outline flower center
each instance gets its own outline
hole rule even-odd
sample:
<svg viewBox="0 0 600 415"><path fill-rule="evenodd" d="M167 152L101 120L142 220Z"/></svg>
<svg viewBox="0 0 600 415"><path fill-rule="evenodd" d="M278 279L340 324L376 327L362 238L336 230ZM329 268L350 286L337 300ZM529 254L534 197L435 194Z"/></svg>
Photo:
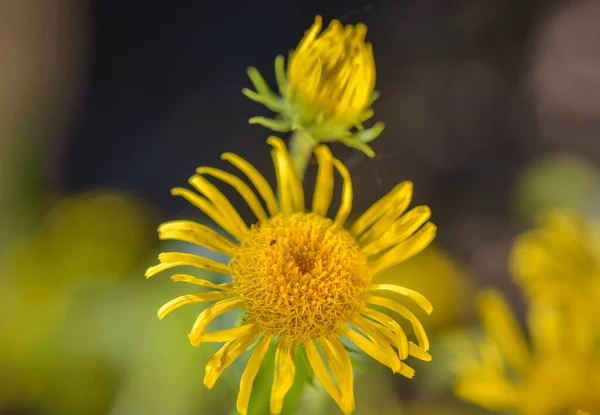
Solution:
<svg viewBox="0 0 600 415"><path fill-rule="evenodd" d="M299 342L328 335L337 331L362 309L371 278L365 255L361 252L354 238L345 230L335 225L332 220L313 214L298 213L290 216L277 216L255 225L230 261L235 292L244 300L248 320L257 322L263 331L272 334L289 336Z"/></svg>

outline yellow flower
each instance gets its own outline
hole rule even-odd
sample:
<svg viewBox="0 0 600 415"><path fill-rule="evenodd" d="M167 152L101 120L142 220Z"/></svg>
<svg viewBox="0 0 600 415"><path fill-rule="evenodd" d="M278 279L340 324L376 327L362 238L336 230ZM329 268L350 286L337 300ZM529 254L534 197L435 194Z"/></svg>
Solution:
<svg viewBox="0 0 600 415"><path fill-rule="evenodd" d="M370 156L374 154L367 143L376 138L383 130L384 124L379 122L369 129L364 129L362 123L373 117L373 110L369 108L378 95L374 92L376 71L371 44L364 41L368 28L362 23L344 26L337 20L331 21L327 29L322 32L322 18L317 16L314 23L302 39L297 47L290 55L287 73L284 67L284 59L281 55L276 58L275 69L278 86L281 97L272 92L256 68L249 68L248 73L257 91L244 89L243 93L251 99L263 104L280 115L277 119L254 117L249 122L263 125L275 131L284 132L299 130L308 136L314 142L340 141L351 147L359 149ZM358 131L353 133L349 130L358 126Z"/></svg>
<svg viewBox="0 0 600 415"><path fill-rule="evenodd" d="M459 378L455 386L455 393L465 399L493 411L511 411L523 415L540 415L573 414L579 407L591 412L600 410L600 354L590 337L589 328L574 313L540 304L530 304L527 315L530 342L528 342L509 306L501 294L493 290L483 291L478 304L478 310L486 333L485 340L481 346L481 360L465 355L457 365Z"/></svg>
<svg viewBox="0 0 600 415"><path fill-rule="evenodd" d="M594 238L591 224L574 212L565 210L555 210L538 216L537 229L522 234L517 239L513 247L510 264L511 272L528 295L538 301L545 301L560 306L574 307L580 309L582 319L598 317L597 305L600 301L600 262L598 241Z"/></svg>
<svg viewBox="0 0 600 415"><path fill-rule="evenodd" d="M362 22L355 26L349 25L344 26L337 20L333 20L325 31L319 34L322 27L322 18L318 15L315 22L305 35L294 52L290 56L288 70L289 89L286 94L295 95L301 105L309 112L328 118L333 118L352 123L369 105L373 95L375 83L375 66L371 43L365 43L367 28Z"/></svg>
<svg viewBox="0 0 600 415"><path fill-rule="evenodd" d="M399 184L348 227L346 221L352 207L353 191L350 176L345 166L333 157L326 146L317 146L315 153L319 165L311 212L305 212L305 197L301 182L293 167L285 144L278 138L270 137L277 179L279 202L264 177L249 163L237 155L226 153L222 157L240 170L254 186L267 207L243 180L227 172L212 167L200 167L189 182L200 194L177 187L172 193L183 197L205 213L230 235L232 240L203 225L189 221L172 221L159 226L160 239L176 239L194 243L230 256L228 264L185 253L170 252L159 254L160 264L148 269L145 276L150 277L164 270L183 265L189 265L231 276L231 283L217 284L188 275L176 274L171 279L213 289L211 291L185 295L168 302L158 311L159 319L185 304L216 302L200 313L189 335L190 343L196 347L202 342L225 342L224 346L211 358L206 368L204 384L211 389L223 371L248 348L254 348L241 378L237 407L239 413L246 414L253 381L271 343L276 343L275 370L270 407L272 414L280 414L284 397L294 382L296 350L305 353L317 379L347 415L354 410L353 369L344 342L348 341L394 371L410 378L415 371L403 362L409 356L428 361L432 357L427 353L429 343L420 321L409 309L395 300L379 296L381 292L391 292L410 299L430 314L432 307L426 298L411 289L391 284L371 284L373 275L416 254L428 245L435 236L436 226L429 222L430 211L421 207L405 212L411 200L412 186L409 182ZM249 227L229 201L205 176L211 176L233 187L248 205L256 217L256 223ZM207 333L205 328L218 316L235 309L244 312L241 326ZM340 207L333 218L327 217L333 194L335 169L343 179ZM398 322L377 308L394 312L411 322L418 344L409 341Z"/></svg>

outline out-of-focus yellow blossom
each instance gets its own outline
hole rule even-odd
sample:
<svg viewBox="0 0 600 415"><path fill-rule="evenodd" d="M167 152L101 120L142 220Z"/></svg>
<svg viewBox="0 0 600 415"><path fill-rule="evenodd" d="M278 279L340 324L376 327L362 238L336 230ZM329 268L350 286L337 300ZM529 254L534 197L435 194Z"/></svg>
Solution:
<svg viewBox="0 0 600 415"><path fill-rule="evenodd" d="M268 86L256 68L249 68L248 73L256 91L244 89L243 93L251 99L265 105L279 115L274 119L255 117L250 119L251 123L259 124L278 132L298 131L302 133L303 138L314 145L319 142L340 141L351 147L358 149L370 156L375 155L367 143L378 137L385 125L380 121L368 129L364 129L362 124L373 116L373 111L370 107L378 95L374 92L376 72L371 43L365 42L367 27L362 23L344 26L337 20L332 20L327 29L322 32L322 18L317 16L314 23L289 57L287 74L283 56L277 56L275 63L276 77L281 97L274 93Z"/></svg>
<svg viewBox="0 0 600 415"><path fill-rule="evenodd" d="M323 387L347 415L354 410L353 366L344 342L349 342L392 370L410 378L414 376L414 370L404 362L410 356L426 361L430 360L428 338L418 318L396 299L382 297L380 292L390 292L413 301L429 314L433 308L424 296L411 289L396 284L373 284L372 276L417 254L433 240L437 228L429 221L430 210L422 206L407 211L412 197L412 183L401 183L371 207L350 226L346 223L352 207L353 189L349 172L341 162L333 157L326 146L316 147L315 153L319 166L311 210L306 210L304 189L283 140L271 136L269 141L276 170L278 199L265 178L249 163L237 155L226 153L222 157L240 170L254 186L264 205L252 188L237 176L212 167L199 167L189 181L198 193L182 188L173 189L172 193L183 197L213 219L231 238L193 221L172 221L159 226L159 238L187 241L230 256L227 264L189 253L170 252L159 254L160 264L147 269L146 278L178 266L191 266L232 276L231 282L219 284L185 274L174 274L173 280L211 289L207 291L181 296L165 304L157 313L160 319L183 305L215 302L199 315L189 334L191 345L198 346L203 342L225 343L206 365L204 384L211 389L224 370L247 349L253 349L241 378L236 410L246 415L254 380L272 343L275 347L275 370L270 399L270 410L274 415L281 412L284 399L294 382L297 355L304 357ZM213 177L233 187L245 201L256 217L256 222L249 227L228 199L205 177ZM207 333L206 328L216 317L231 311L244 312L240 326ZM334 170L342 176L341 203L334 217L328 218L334 187ZM380 310L396 313L411 323L417 343L408 340L405 331L393 318Z"/></svg>
<svg viewBox="0 0 600 415"><path fill-rule="evenodd" d="M64 350L57 350L55 334L63 319L66 308L71 300L69 296L72 285L85 278L120 278L131 272L153 241L147 227L152 217L151 212L143 202L130 196L106 191L92 191L59 198L33 230L13 241L0 262L0 313L11 317L0 320L0 331L5 334L0 337L0 405L34 401L52 390L58 395L57 390L70 382L81 385L88 380L86 372L95 370L97 387L88 389L89 394L84 398L88 403L107 395L108 386L100 378L107 370L102 359L90 359L76 368L63 368ZM63 382L55 382L56 372L64 374ZM63 411L54 412L47 408L48 413L67 413ZM67 402L52 402L57 405Z"/></svg>
<svg viewBox="0 0 600 415"><path fill-rule="evenodd" d="M594 235L593 225L573 211L563 210L553 210L538 216L536 229L522 234L517 239L513 247L510 263L511 272L530 298L560 306L578 309L582 319L596 320L593 324L600 322L598 307L600 303L600 245Z"/></svg>
<svg viewBox="0 0 600 415"><path fill-rule="evenodd" d="M592 339L589 326L575 313L537 303L530 306L527 315L530 342L528 341L510 307L501 294L493 290L486 290L479 296L478 309L486 334L481 347L481 357L462 356L456 365L458 380L455 385L455 393L460 397L493 411L510 411L522 415L565 415L575 413L579 407L593 413L600 411L600 354Z"/></svg>
<svg viewBox="0 0 600 415"><path fill-rule="evenodd" d="M579 410L577 411L577 415L589 415L589 413Z"/></svg>
<svg viewBox="0 0 600 415"><path fill-rule="evenodd" d="M473 285L467 274L466 270L449 254L437 245L431 245L421 253L406 261L389 268L376 276L373 282L398 284L411 287L426 296L436 306L436 312L423 323L427 330L432 330L442 328L456 323L466 316L471 307L473 292Z"/></svg>

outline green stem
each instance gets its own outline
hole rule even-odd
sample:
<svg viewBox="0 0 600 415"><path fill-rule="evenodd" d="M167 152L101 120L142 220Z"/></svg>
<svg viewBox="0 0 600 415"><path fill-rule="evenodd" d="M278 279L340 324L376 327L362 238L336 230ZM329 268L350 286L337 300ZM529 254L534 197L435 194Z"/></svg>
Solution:
<svg viewBox="0 0 600 415"><path fill-rule="evenodd" d="M300 179L302 180L315 145L312 138L302 131L296 130L292 136L290 146L290 153L293 165Z"/></svg>

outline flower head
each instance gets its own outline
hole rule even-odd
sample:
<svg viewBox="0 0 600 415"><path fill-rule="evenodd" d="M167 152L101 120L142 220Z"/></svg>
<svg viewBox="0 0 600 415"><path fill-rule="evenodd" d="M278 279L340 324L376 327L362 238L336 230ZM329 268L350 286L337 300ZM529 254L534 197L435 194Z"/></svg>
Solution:
<svg viewBox="0 0 600 415"><path fill-rule="evenodd" d="M502 295L493 290L486 290L479 298L478 309L486 333L481 348L481 360L466 355L457 363L458 380L455 386L455 393L463 398L493 411L510 411L522 415L565 415L575 413L578 408L584 408L591 413L600 411L600 396L597 392L600 388L600 354L592 338L589 326L575 314L563 308L559 309L539 303L531 304L527 314L530 342L526 338L516 318Z"/></svg>
<svg viewBox="0 0 600 415"><path fill-rule="evenodd" d="M433 240L436 228L429 220L430 210L422 206L406 211L411 199L412 185L407 182L401 183L364 213L348 228L346 222L351 210L353 193L350 175L344 165L332 156L326 146L318 146L315 151L319 167L311 211L306 213L304 192L284 143L273 136L268 141L273 147L272 154L277 176L279 201L263 176L249 163L237 155L226 153L222 157L240 170L257 190L260 199L245 181L225 171L209 167L200 167L189 182L200 194L176 187L173 194L182 196L205 213L229 234L230 238L198 223L187 221L172 221L159 226L159 238L188 241L228 255L231 260L226 264L196 255L174 252L159 254L160 264L146 270L147 277L177 266L189 265L231 276L231 282L220 284L182 274L174 275L171 279L205 287L211 290L182 296L167 303L158 312L159 318L186 304L216 302L200 313L188 337L194 347L203 342L223 342L223 346L207 363L204 382L210 389L223 371L247 349L253 349L241 379L237 407L239 413L246 414L253 381L270 345L276 345L275 368L270 410L274 414L280 413L285 395L294 382L296 350L305 353L317 379L347 415L354 410L353 378L351 360L345 344L350 342L394 371L410 378L415 371L404 362L410 355L422 360L430 360L428 339L418 318L396 299L379 296L386 291L410 299L430 314L432 307L425 297L410 289L396 285L371 283L373 275L418 253ZM247 203L256 217L255 223L248 226L227 198L205 176L220 180L233 187ZM218 316L234 310L244 313L241 325L224 330L209 332L205 329ZM332 200L335 169L343 177L342 198L336 214L331 219L327 215ZM394 312L411 323L417 342L411 342L400 325L382 310Z"/></svg>
<svg viewBox="0 0 600 415"><path fill-rule="evenodd" d="M263 125L275 131L285 132L299 129L315 142L340 141L371 156L374 154L367 144L378 136L384 128L384 124L380 122L365 130L361 124L371 118L374 112L370 107L377 96L375 90L375 66L371 44L365 41L367 27L362 23L344 26L337 20L332 20L326 30L322 31L322 18L317 16L314 23L307 31L295 50L290 55L286 74L283 56L278 56L275 62L275 71L281 97L272 92L256 68L249 68L248 73L257 91L243 89L244 94L255 101L260 102L280 115L276 118L253 117L249 122ZM358 127L358 131L352 132L352 127Z"/></svg>
<svg viewBox="0 0 600 415"><path fill-rule="evenodd" d="M288 95L294 95L306 112L325 118L332 118L351 123L364 111L368 109L374 92L375 80L375 66L371 44L364 41L368 29L362 22L355 26L349 25L344 26L337 20L331 21L328 28L321 33L322 18L318 15L313 24L290 57L288 68Z"/></svg>

